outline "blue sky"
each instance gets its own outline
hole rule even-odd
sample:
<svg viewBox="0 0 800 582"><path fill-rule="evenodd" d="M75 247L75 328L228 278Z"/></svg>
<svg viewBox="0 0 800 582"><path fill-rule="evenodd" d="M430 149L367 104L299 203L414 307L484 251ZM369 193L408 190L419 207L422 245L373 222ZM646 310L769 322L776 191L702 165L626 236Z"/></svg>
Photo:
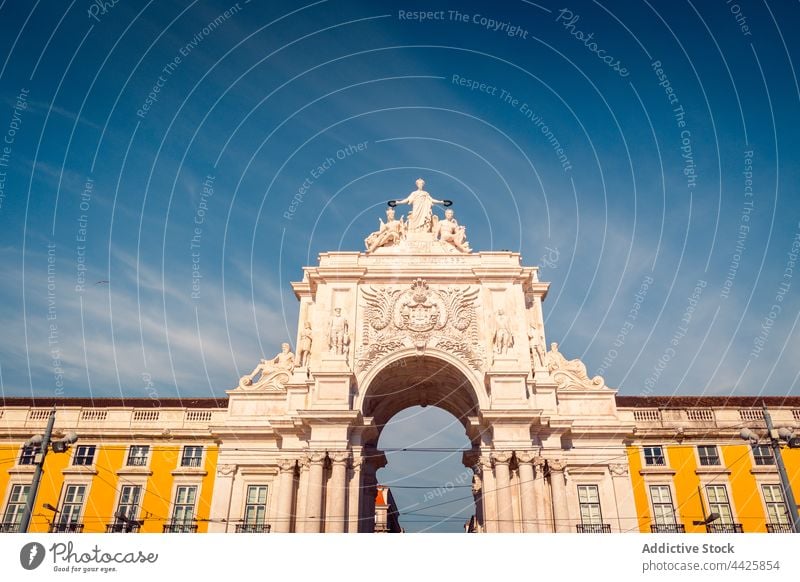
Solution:
<svg viewBox="0 0 800 582"><path fill-rule="evenodd" d="M297 305L289 285L322 250L360 250L389 199L407 195L419 175L436 198L450 198L474 250L516 250L552 284L545 308L547 336L624 394L796 395L800 275L794 263L800 226L797 128L800 124L795 3L675 2L243 2L168 2L47 5L13 0L0 3L0 266L0 390L5 395L222 396L260 357L275 355L282 341L294 339ZM405 436L440 419L410 414Z"/></svg>

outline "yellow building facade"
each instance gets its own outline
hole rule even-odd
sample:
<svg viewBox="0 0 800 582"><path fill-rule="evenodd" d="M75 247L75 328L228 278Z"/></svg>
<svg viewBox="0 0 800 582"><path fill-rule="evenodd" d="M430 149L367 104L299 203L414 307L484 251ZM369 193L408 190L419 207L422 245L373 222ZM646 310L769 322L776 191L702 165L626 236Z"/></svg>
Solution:
<svg viewBox="0 0 800 582"><path fill-rule="evenodd" d="M17 399L6 399L0 413L0 522L3 532L18 532L21 510L29 494L38 451L22 446L28 438L43 431L53 405L56 409L54 440L73 430L79 438L65 453L48 452L32 516L30 532L100 533L104 532L187 533L214 531L269 532L276 514L274 489L278 484L278 473L267 469L248 478L246 489L235 495L223 486L224 500L214 488L230 477L230 465L218 465L219 445L226 445L216 433L226 434L227 401L208 399L161 402L158 408L149 400ZM626 447L627 459L610 462L611 474L624 480L634 503L611 506L601 494L598 499L580 498L588 481L582 470L574 475L564 468L566 486L578 503L568 528L557 528L552 514L548 515L549 531L637 531L644 533L761 532L791 532L791 522L775 461L765 439L749 444L738 436L743 427L765 436L765 425L760 404L765 399L776 427L793 427L800 424L800 398L658 398L616 396L617 413L623 423L629 422L630 432L618 436ZM596 512L600 524L625 505L636 508L631 528L580 528L589 514ZM800 491L800 450L783 446L782 455L794 492ZM551 501L552 490L546 485L542 490L544 507ZM511 462L512 482L519 479L520 466ZM571 446L579 451L588 445L577 440ZM238 426L238 433L248 433L247 427Z"/></svg>

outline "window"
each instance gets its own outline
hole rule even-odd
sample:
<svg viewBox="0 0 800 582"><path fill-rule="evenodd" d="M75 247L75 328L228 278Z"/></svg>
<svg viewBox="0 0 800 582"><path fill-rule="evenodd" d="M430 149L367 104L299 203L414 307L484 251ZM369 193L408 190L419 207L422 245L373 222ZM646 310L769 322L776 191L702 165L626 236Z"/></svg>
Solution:
<svg viewBox="0 0 800 582"><path fill-rule="evenodd" d="M716 523L727 525L733 524L732 510L728 499L726 486L722 485L707 485L706 488L710 513L718 513L720 516Z"/></svg>
<svg viewBox="0 0 800 582"><path fill-rule="evenodd" d="M702 466L716 466L721 465L719 454L716 445L701 445L697 447L700 464Z"/></svg>
<svg viewBox="0 0 800 582"><path fill-rule="evenodd" d="M676 520L671 495L670 487L667 485L650 485L650 491L651 499L653 506L654 521L659 525L676 525Z"/></svg>
<svg viewBox="0 0 800 582"><path fill-rule="evenodd" d="M53 531L58 532L81 532L84 525L80 523L80 517L85 499L86 485L67 485L61 509L58 515L57 523L54 524Z"/></svg>
<svg viewBox="0 0 800 582"><path fill-rule="evenodd" d="M3 517L3 521L0 525L0 532L17 532L19 529L19 525L26 506L28 496L30 489L30 485L13 485Z"/></svg>
<svg viewBox="0 0 800 582"><path fill-rule="evenodd" d="M176 491L172 518L172 522L164 527L165 532L174 532L178 533L185 532L192 532L196 531L196 524L194 524L194 509L197 491L197 486L179 486Z"/></svg>
<svg viewBox="0 0 800 582"><path fill-rule="evenodd" d="M581 521L583 525L598 525L602 524L602 517L600 507L598 487L595 485L582 485L578 487L578 494L580 507Z"/></svg>
<svg viewBox="0 0 800 582"><path fill-rule="evenodd" d="M126 485L121 488L117 510L114 515L115 519L111 531L114 532L121 532L132 531L134 527L139 528L130 522L137 520L138 510L142 487L137 485Z"/></svg>
<svg viewBox="0 0 800 582"><path fill-rule="evenodd" d="M753 444L752 447L753 455L755 464L760 466L771 465L775 464L774 458L772 452L771 447L767 445Z"/></svg>
<svg viewBox="0 0 800 582"><path fill-rule="evenodd" d="M147 464L149 452L149 446L145 445L135 445L130 447L127 459L127 466L146 466Z"/></svg>
<svg viewBox="0 0 800 582"><path fill-rule="evenodd" d="M202 455L203 446L185 446L182 453L181 462L181 467L201 467Z"/></svg>
<svg viewBox="0 0 800 582"><path fill-rule="evenodd" d="M782 488L776 484L764 484L762 488L767 511L767 527L769 531L792 531L786 503L784 502Z"/></svg>
<svg viewBox="0 0 800 582"><path fill-rule="evenodd" d="M649 447L644 447L645 466L663 466L666 464L663 452L663 448L660 446L653 446Z"/></svg>
<svg viewBox="0 0 800 582"><path fill-rule="evenodd" d="M262 531L265 525L267 493L267 486L263 485L250 485L248 487L244 517L244 523L240 531L255 533Z"/></svg>
<svg viewBox="0 0 800 582"><path fill-rule="evenodd" d="M20 455L18 464L22 466L23 465L31 465L35 464L36 459L36 455L40 452L41 449L39 445L33 445L31 446L23 447Z"/></svg>
<svg viewBox="0 0 800 582"><path fill-rule="evenodd" d="M88 466L93 464L96 449L96 445L78 445L75 450L75 454L73 460L73 465L79 465Z"/></svg>

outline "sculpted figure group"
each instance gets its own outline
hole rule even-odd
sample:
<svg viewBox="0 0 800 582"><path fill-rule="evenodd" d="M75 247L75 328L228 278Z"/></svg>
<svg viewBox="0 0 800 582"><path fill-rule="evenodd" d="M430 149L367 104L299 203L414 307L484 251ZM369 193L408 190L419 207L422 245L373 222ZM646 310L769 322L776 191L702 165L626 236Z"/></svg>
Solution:
<svg viewBox="0 0 800 582"><path fill-rule="evenodd" d="M451 209L445 210L445 217L441 219L433 213L433 206L437 204L450 205L450 201L434 199L430 194L423 189L425 182L421 178L416 181L417 190L409 194L406 198L390 201L386 212L387 218L386 224L381 218L379 229L368 236L365 240L366 249L369 254L381 247L387 247L396 245L406 238L408 233L432 233L435 239L463 253L471 252L466 236L465 227L458 224ZM398 204L406 204L412 206L407 219L403 217L396 219L394 207Z"/></svg>

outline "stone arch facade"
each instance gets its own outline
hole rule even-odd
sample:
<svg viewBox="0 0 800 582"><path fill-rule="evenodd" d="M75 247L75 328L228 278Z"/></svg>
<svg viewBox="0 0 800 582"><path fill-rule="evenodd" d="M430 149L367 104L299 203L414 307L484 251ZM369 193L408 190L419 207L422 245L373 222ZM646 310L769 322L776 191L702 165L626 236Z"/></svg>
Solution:
<svg viewBox="0 0 800 582"><path fill-rule="evenodd" d="M376 444L381 427L396 411L414 404L436 404L460 418L473 445L463 462L475 471L476 532L568 532L581 514L576 486L585 482L595 487L614 531L627 531L636 525L623 436L634 428L617 413L614 393L599 377L589 378L581 360L568 360L554 344L547 350L542 305L550 284L539 281L537 267L524 267L519 254L510 252L471 252L465 242L456 248L431 232L399 230L390 237L368 239L369 252L322 252L317 266L305 267L302 280L291 285L300 304L294 354L286 344L272 360L263 360L230 391L226 421L211 429L220 443L219 464L233 469L218 476L214 496L216 514L224 513L223 505L242 493L250 475L270 482L270 519L276 532L367 532L373 529L375 473L387 460Z"/></svg>

